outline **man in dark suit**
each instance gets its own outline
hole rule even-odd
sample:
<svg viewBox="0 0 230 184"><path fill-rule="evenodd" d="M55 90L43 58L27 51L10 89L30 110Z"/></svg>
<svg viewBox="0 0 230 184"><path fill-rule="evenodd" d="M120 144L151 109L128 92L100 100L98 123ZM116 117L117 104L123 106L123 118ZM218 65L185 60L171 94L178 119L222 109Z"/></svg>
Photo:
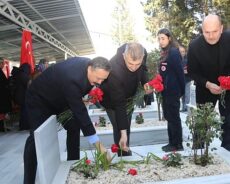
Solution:
<svg viewBox="0 0 230 184"><path fill-rule="evenodd" d="M30 126L31 132L26 142L24 154L24 184L33 184L35 181L37 162L33 132L49 117L54 114L58 114L69 108L73 113L73 119L66 124L67 134L67 160L79 159L79 148L80 130L81 129L84 135L87 136L89 142L95 145L102 153L107 152L105 148L100 142L89 116L82 98L84 96L92 89L94 85L101 84L108 76L111 69L111 65L107 59L100 57L95 58L91 60L86 58L75 57L59 63L52 66L47 69L32 82L27 91L25 103L26 103L28 121ZM70 149L71 145L75 148Z"/></svg>
<svg viewBox="0 0 230 184"><path fill-rule="evenodd" d="M0 56L0 114L5 117L6 114L10 112L11 112L12 108L11 105L11 101L9 87L9 82L6 76L3 71L4 65L3 57L2 59ZM3 120L0 119L0 131L5 131Z"/></svg>
<svg viewBox="0 0 230 184"><path fill-rule="evenodd" d="M229 45L230 41L230 32L223 32L223 26L220 17L216 15L210 14L204 18L202 25L203 35L198 37L190 43L188 53L188 72L191 77L195 81L196 85L196 100L197 104L204 104L207 102L211 102L215 107L217 100L220 100L220 96L223 91L219 84L218 79L219 76L230 76L230 49ZM224 118L224 124L222 125L223 133L223 140L221 146L230 151L230 95L229 91L226 91L225 100L225 106L224 108L220 102L219 105L219 109L220 113Z"/></svg>
<svg viewBox="0 0 230 184"><path fill-rule="evenodd" d="M127 141L126 149L123 149L122 155L127 156L131 155L131 151L128 150L129 142L131 119L132 115L133 107L128 105L131 101L137 90L139 83L141 83L148 94L153 91L148 89L146 70L146 63L147 53L141 44L137 43L127 43L118 48L116 55L111 59L112 70L107 80L101 85L101 89L103 90L104 94L103 100L101 104L105 107L106 111L113 126L113 131L114 141L116 145L121 145L122 139L124 144ZM118 156L122 153L119 151Z"/></svg>

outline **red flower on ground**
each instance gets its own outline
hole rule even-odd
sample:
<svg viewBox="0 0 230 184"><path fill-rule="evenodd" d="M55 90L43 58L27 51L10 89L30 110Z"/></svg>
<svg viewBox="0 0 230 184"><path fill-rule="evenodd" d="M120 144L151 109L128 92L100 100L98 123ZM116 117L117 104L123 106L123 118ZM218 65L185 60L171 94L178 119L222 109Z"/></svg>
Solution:
<svg viewBox="0 0 230 184"><path fill-rule="evenodd" d="M91 162L91 160L87 159L86 158L85 162L88 166Z"/></svg>
<svg viewBox="0 0 230 184"><path fill-rule="evenodd" d="M148 82L149 85L158 92L160 92L164 90L164 87L162 81L163 83L163 80L160 74L157 74L152 80Z"/></svg>
<svg viewBox="0 0 230 184"><path fill-rule="evenodd" d="M169 159L168 155L164 155L162 159L165 161L167 161Z"/></svg>
<svg viewBox="0 0 230 184"><path fill-rule="evenodd" d="M137 175L137 170L132 168L130 170L129 168L128 174L130 174L134 176L135 175Z"/></svg>
<svg viewBox="0 0 230 184"><path fill-rule="evenodd" d="M102 98L104 94L102 90L99 88L97 87L93 89L89 92L88 96L89 94L89 102L93 103L94 105L97 101L98 102L102 101L103 98Z"/></svg>
<svg viewBox="0 0 230 184"><path fill-rule="evenodd" d="M217 78L219 79L218 80L220 83L221 88L225 89L226 90L230 90L230 76L221 76Z"/></svg>
<svg viewBox="0 0 230 184"><path fill-rule="evenodd" d="M112 144L111 149L112 153L117 153L119 149L118 145L114 144Z"/></svg>

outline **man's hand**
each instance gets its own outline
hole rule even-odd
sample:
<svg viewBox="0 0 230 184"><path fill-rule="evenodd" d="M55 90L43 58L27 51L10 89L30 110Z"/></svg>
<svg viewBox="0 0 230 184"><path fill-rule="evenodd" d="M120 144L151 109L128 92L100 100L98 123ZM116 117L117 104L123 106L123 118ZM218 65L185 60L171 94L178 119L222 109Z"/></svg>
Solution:
<svg viewBox="0 0 230 184"><path fill-rule="evenodd" d="M95 145L96 149L103 154L106 153L107 160L110 162L112 159L110 154L101 142L96 142Z"/></svg>
<svg viewBox="0 0 230 184"><path fill-rule="evenodd" d="M221 94L223 91L221 87L214 83L212 83L208 81L206 83L206 88L209 89L210 92L215 95Z"/></svg>
<svg viewBox="0 0 230 184"><path fill-rule="evenodd" d="M120 146L122 150L128 152L129 151L129 147L127 147L127 131L125 130L121 130L121 137L119 142L119 146Z"/></svg>
<svg viewBox="0 0 230 184"><path fill-rule="evenodd" d="M144 86L143 86L146 94L149 94L153 92L153 90L149 85L148 83L145 83Z"/></svg>

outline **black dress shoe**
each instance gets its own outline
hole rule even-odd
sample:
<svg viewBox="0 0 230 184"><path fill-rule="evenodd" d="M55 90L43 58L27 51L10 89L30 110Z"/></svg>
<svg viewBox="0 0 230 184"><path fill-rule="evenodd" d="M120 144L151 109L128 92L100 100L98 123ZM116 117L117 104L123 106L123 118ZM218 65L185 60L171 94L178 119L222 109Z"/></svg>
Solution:
<svg viewBox="0 0 230 184"><path fill-rule="evenodd" d="M220 146L224 148L229 151L230 151L230 144L225 144L227 145L222 145Z"/></svg>
<svg viewBox="0 0 230 184"><path fill-rule="evenodd" d="M183 151L184 149L182 144L178 144L177 146L176 144L176 151Z"/></svg>
<svg viewBox="0 0 230 184"><path fill-rule="evenodd" d="M124 151L120 151L119 149L118 153L118 157L125 156L132 156L132 151L130 149L128 152Z"/></svg>
<svg viewBox="0 0 230 184"><path fill-rule="evenodd" d="M168 149L168 148L172 146L170 144L166 144L168 145L162 146L162 150L164 151Z"/></svg>
<svg viewBox="0 0 230 184"><path fill-rule="evenodd" d="M173 145L168 145L170 144L167 145L162 147L162 150L166 152L179 151L183 151L184 149L182 144L179 144L175 146Z"/></svg>

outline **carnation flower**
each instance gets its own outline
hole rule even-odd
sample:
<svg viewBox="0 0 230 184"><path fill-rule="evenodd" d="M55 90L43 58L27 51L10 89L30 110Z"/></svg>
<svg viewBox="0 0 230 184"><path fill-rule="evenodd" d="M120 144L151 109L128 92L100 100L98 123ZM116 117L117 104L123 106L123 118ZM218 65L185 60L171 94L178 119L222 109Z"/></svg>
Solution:
<svg viewBox="0 0 230 184"><path fill-rule="evenodd" d="M89 102L90 102L94 104L98 102L102 101L103 98L102 98L104 94L102 90L98 87L97 87L93 89L89 92L88 96L89 94Z"/></svg>
<svg viewBox="0 0 230 184"><path fill-rule="evenodd" d="M132 168L130 170L129 168L128 174L132 175L134 175L132 176L137 175L137 170Z"/></svg>
<svg viewBox="0 0 230 184"><path fill-rule="evenodd" d="M88 166L91 162L91 160L87 159L86 158L85 162Z"/></svg>
<svg viewBox="0 0 230 184"><path fill-rule="evenodd" d="M162 84L163 80L160 74L158 74L154 77L156 78L154 78L150 81L147 83L157 92L162 92L164 89L163 82Z"/></svg>
<svg viewBox="0 0 230 184"><path fill-rule="evenodd" d="M117 153L119 149L119 148L116 144L112 144L111 149L112 153Z"/></svg>
<svg viewBox="0 0 230 184"><path fill-rule="evenodd" d="M226 90L230 90L230 76L220 76L219 75L218 80L220 84L220 87L225 90L221 93L220 100L222 106L225 107L225 103L224 98L225 98Z"/></svg>
<svg viewBox="0 0 230 184"><path fill-rule="evenodd" d="M226 90L230 90L230 76L222 76L218 77L218 80L220 83L221 88Z"/></svg>

